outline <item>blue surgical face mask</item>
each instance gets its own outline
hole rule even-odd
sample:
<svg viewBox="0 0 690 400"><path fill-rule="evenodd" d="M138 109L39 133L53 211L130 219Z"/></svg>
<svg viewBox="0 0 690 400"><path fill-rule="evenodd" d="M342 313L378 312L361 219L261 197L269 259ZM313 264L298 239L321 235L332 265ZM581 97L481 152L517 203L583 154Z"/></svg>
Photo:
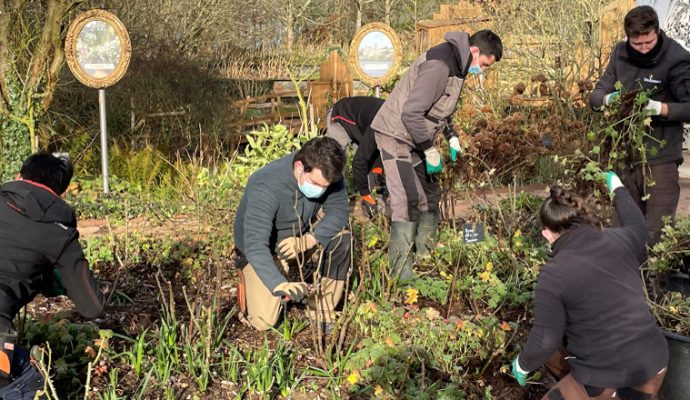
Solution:
<svg viewBox="0 0 690 400"><path fill-rule="evenodd" d="M300 190L307 198L314 199L320 198L326 191L327 187L322 187L311 183L304 179L302 184L298 184ZM302 171L302 176L304 173Z"/></svg>
<svg viewBox="0 0 690 400"><path fill-rule="evenodd" d="M472 65L474 66L470 66L468 70L468 74L481 74L483 73L482 69L478 66L476 65Z"/></svg>

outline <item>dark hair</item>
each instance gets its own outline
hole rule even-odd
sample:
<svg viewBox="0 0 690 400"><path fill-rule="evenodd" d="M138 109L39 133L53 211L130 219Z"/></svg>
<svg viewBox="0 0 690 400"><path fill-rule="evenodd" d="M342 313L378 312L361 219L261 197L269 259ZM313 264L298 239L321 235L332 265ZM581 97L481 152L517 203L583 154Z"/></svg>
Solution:
<svg viewBox="0 0 690 400"><path fill-rule="evenodd" d="M648 33L652 31L659 32L659 20L656 11L650 6L645 5L643 6L639 6L632 9L627 13L624 19L624 29L627 37L629 38L634 37Z"/></svg>
<svg viewBox="0 0 690 400"><path fill-rule="evenodd" d="M580 196L570 192L557 185L550 187L550 195L542 204L539 211L540 220L543 226L556 233L562 233L570 229L575 226L584 225L590 225L596 227L601 228L601 223L593 216L595 209L600 205L594 200L589 199L585 200Z"/></svg>
<svg viewBox="0 0 690 400"><path fill-rule="evenodd" d="M491 30L479 30L469 37L469 45L479 48L481 54L488 55L486 56L493 55L495 58L496 63L501 60L503 52L503 45L500 37Z"/></svg>
<svg viewBox="0 0 690 400"><path fill-rule="evenodd" d="M325 178L329 183L333 183L342 178L345 160L345 155L339 144L335 139L328 137L316 137L305 143L295 156L293 160L293 164L297 161L301 161L304 167L304 172L310 172L314 169L319 169Z"/></svg>
<svg viewBox="0 0 690 400"><path fill-rule="evenodd" d="M73 166L70 160L64 156L54 156L53 154L45 152L41 152L32 155L26 159L22 165L20 172L20 176L24 179L39 183L45 185L59 195L63 194L69 185L73 175Z"/></svg>

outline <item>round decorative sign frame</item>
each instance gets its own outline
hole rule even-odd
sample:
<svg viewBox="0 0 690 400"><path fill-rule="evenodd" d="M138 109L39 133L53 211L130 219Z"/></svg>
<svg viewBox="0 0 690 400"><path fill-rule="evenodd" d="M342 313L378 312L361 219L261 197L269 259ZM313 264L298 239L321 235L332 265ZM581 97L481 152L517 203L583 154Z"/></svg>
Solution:
<svg viewBox="0 0 690 400"><path fill-rule="evenodd" d="M77 79L85 85L93 88L102 89L113 85L121 79L127 70L131 57L131 42L127 30L120 20L112 13L99 9L95 9L84 12L78 15L69 27L66 37L65 44L65 54L68 66ZM120 43L119 59L113 69L112 67L110 72L103 76L95 76L87 71L82 65L78 57L78 45L79 37L86 25L94 21L103 22L113 29Z"/></svg>
<svg viewBox="0 0 690 400"><path fill-rule="evenodd" d="M402 47L397 33L388 24L377 22L373 22L361 27L354 36L351 42L348 60L354 71L361 81L371 87L380 86L389 81L397 72L400 67L402 60ZM366 73L359 60L359 48L366 36L373 32L379 32L385 35L391 43L393 48L393 60L391 65L387 72L381 76L372 76Z"/></svg>

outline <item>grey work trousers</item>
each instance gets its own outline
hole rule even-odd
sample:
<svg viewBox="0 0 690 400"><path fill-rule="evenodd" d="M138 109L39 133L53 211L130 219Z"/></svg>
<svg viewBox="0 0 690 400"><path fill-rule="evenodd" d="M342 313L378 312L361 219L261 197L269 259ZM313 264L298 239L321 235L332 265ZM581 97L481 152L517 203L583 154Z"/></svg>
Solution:
<svg viewBox="0 0 690 400"><path fill-rule="evenodd" d="M376 138L377 145L380 151L386 177L386 186L389 193L392 212L392 221L401 221L418 222L420 214L425 212L438 213L441 194L440 186L434 176L427 175L423 152L418 151L410 145L391 137L381 135L377 133Z"/></svg>

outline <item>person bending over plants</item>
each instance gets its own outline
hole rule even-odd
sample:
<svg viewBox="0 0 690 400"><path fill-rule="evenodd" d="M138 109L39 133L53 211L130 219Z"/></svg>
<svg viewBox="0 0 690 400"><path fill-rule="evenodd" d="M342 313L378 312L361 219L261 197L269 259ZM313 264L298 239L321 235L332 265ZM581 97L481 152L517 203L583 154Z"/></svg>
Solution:
<svg viewBox="0 0 690 400"><path fill-rule="evenodd" d="M631 163L620 171L622 180L630 190L633 198L645 215L650 235L650 246L659 241L664 217L675 216L680 193L678 167L683 161L682 147L683 135L683 122L690 122L690 53L660 30L658 16L651 6L638 6L628 12L624 20L624 29L628 39L617 44L612 53L606 69L596 85L590 98L590 105L596 109L620 105L621 93L642 90L651 92L650 100L644 105L644 111L651 119L649 137L644 137L648 166L640 162Z"/></svg>
<svg viewBox="0 0 690 400"><path fill-rule="evenodd" d="M573 400L614 398L626 399L655 399L665 375L668 358L667 343L650 312L645 300L639 268L646 258L647 229L643 215L615 173L607 172L607 187L614 196L615 210L622 223L621 227L600 229L590 216L589 204L580 197L557 186L551 188L550 195L543 203L539 212L543 227L542 234L551 246L551 259L541 270L537 285L534 307L534 323L525 346L512 363L512 372L522 387L526 384L528 372L535 370L545 363L546 369L559 380L542 399Z"/></svg>
<svg viewBox="0 0 690 400"><path fill-rule="evenodd" d="M391 275L401 281L408 281L414 278L412 263L414 256L427 257L434 248L439 222L440 187L437 178L443 168L442 157L435 145L436 139L444 132L449 144L451 160L455 162L461 151L460 141L452 125L452 117L460 98L465 79L472 74L482 74L484 70L502 58L503 46L500 37L490 30L482 30L470 35L464 32L450 32L445 35L445 42L433 47L417 58L397 84L377 114L371 126L375 133L376 142L381 153L392 212L392 218L388 255Z"/></svg>
<svg viewBox="0 0 690 400"><path fill-rule="evenodd" d="M37 153L26 159L16 180L0 185L0 271L1 283L0 288L0 398L11 399L33 399L37 390L44 388L43 378L29 360L29 355L16 344L17 334L12 321L19 310L27 304L39 293L49 296L65 294L73 301L78 311L87 318L95 318L103 314L105 298L89 267L80 244L75 212L61 197L69 186L73 173L73 166L67 157L57 157L49 153Z"/></svg>
<svg viewBox="0 0 690 400"><path fill-rule="evenodd" d="M346 229L349 219L349 205L343 179L344 154L337 141L328 137L318 137L307 141L300 150L276 160L255 172L249 179L237 211L234 227L236 266L239 270L240 282L238 293L241 321L259 330L266 330L277 325L286 301L299 302L306 299L308 311L316 329L330 330L334 319L334 310L341 298L349 270L351 235ZM311 291L307 281L313 277L314 285Z"/></svg>
<svg viewBox="0 0 690 400"><path fill-rule="evenodd" d="M352 172L354 184L361 198L361 206L370 219L376 218L378 214L377 203L371 192L369 179L370 173L373 178L372 186L379 187L383 185L384 173L379 151L377 147L373 131L370 126L376 114L384 103L383 99L366 96L345 97L336 102L327 116L328 122L326 136L331 137L338 141L344 152L351 143L357 146L352 162Z"/></svg>

